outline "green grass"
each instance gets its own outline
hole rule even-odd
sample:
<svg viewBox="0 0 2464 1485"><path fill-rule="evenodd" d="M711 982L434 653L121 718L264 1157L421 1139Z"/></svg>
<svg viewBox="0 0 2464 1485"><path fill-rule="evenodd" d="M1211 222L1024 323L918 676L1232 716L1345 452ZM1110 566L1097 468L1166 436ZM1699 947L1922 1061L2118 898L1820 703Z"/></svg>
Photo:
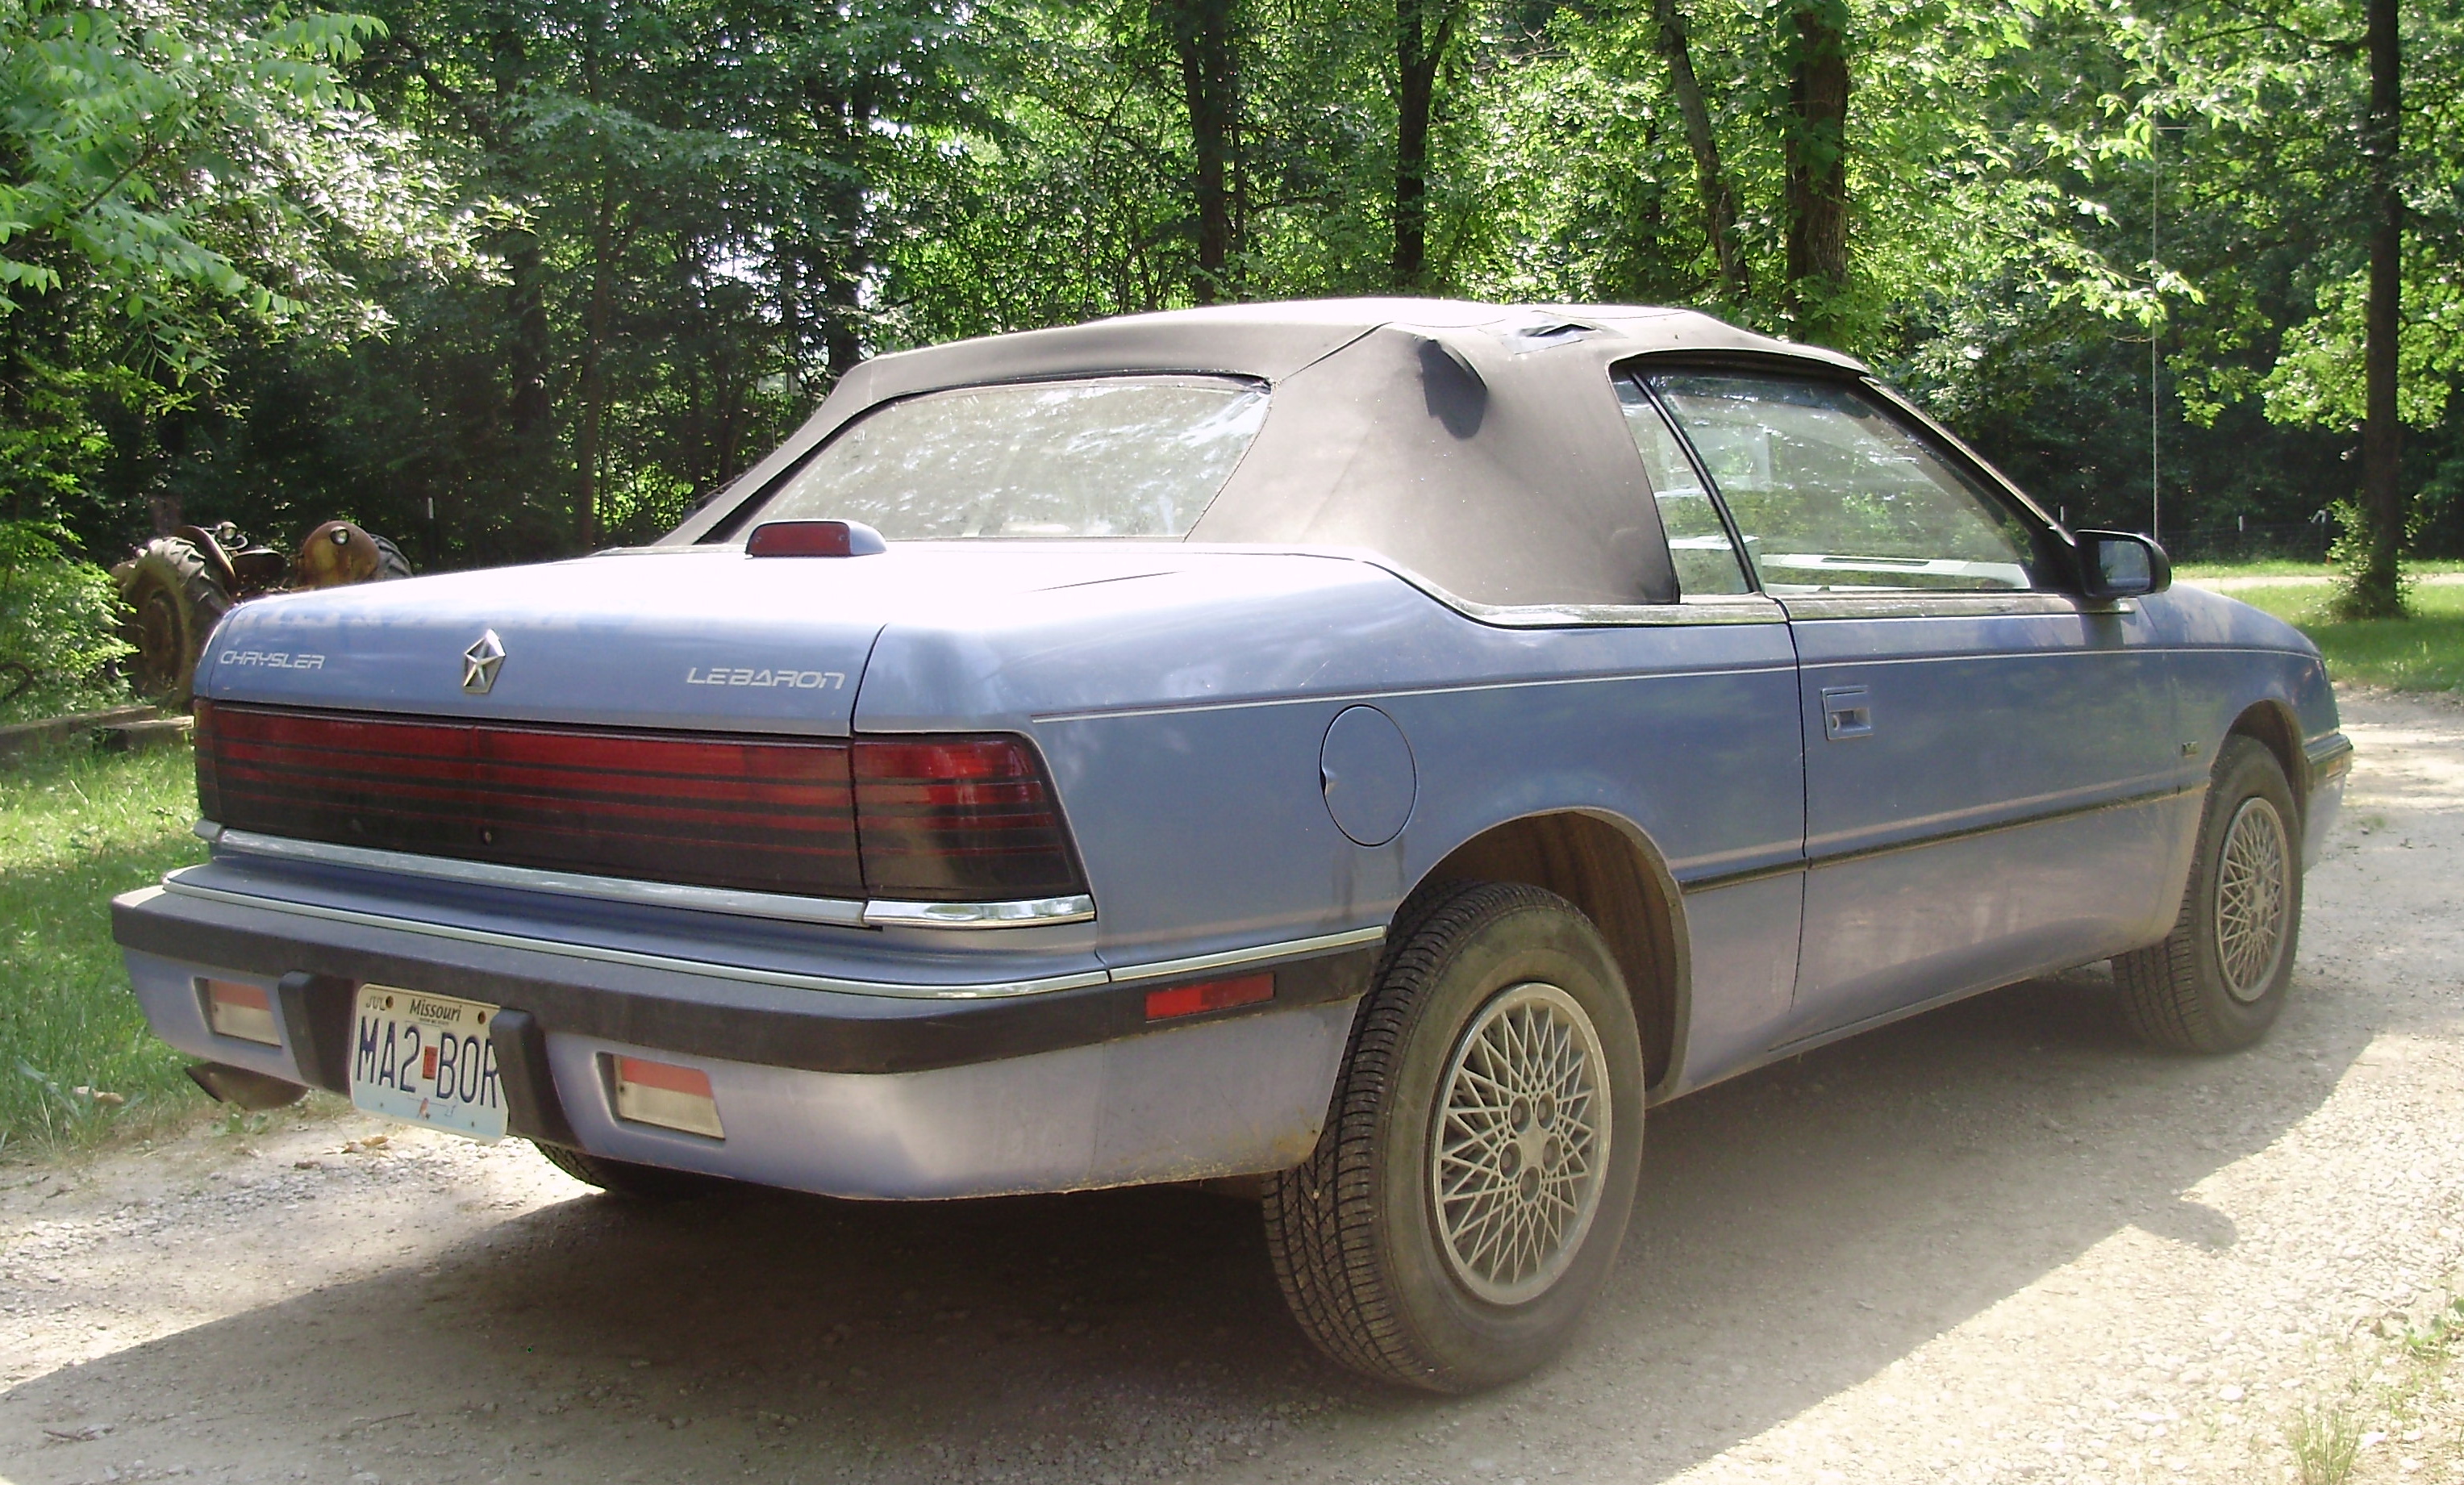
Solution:
<svg viewBox="0 0 2464 1485"><path fill-rule="evenodd" d="M2239 589L2231 595L2296 624L2321 646L2332 678L2400 690L2425 691L2464 689L2464 586L2416 586L2409 597L2412 618L2398 620L2340 621L2327 612L2334 587L2324 580L2318 583Z"/></svg>
<svg viewBox="0 0 2464 1485"><path fill-rule="evenodd" d="M0 765L0 1157L61 1152L165 1126L207 1105L181 1071L187 1058L152 1037L129 989L120 952L110 938L109 898L151 882L166 870L204 858L204 845L188 832L196 812L192 757L186 746L115 755L69 744L28 760Z"/></svg>
<svg viewBox="0 0 2464 1485"><path fill-rule="evenodd" d="M2309 577L2326 581L2334 579L2337 570L2324 564L2277 559L2249 561L2178 564L2174 569L2177 576L2189 579L2208 580L2260 576L2278 577ZM2413 577L2464 572L2464 562L2450 560L2418 560L2406 563L2405 570Z"/></svg>

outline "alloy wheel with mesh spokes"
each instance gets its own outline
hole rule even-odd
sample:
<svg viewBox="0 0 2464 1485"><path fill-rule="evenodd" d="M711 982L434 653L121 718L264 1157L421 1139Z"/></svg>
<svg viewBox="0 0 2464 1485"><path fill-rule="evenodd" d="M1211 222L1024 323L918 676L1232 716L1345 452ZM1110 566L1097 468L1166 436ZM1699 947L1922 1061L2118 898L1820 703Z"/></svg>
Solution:
<svg viewBox="0 0 2464 1485"><path fill-rule="evenodd" d="M2281 957L2290 852L2282 817L2269 800L2255 796L2241 803L2228 827L2218 869L2214 929L2219 964L2228 992L2246 1005L2263 994Z"/></svg>
<svg viewBox="0 0 2464 1485"><path fill-rule="evenodd" d="M1431 1152L1430 1185L1440 1240L1455 1277L1477 1297L1495 1304L1514 1304L1544 1291L1558 1278L1585 1237L1596 1209L1611 1135L1604 1057L1590 1019L1573 998L1554 986L1524 983L1496 996L1464 1033L1447 1069Z"/></svg>
<svg viewBox="0 0 2464 1485"><path fill-rule="evenodd" d="M2190 872L2171 930L2162 941L2112 959L2123 1017L2135 1033L2154 1046L2185 1052L2222 1053L2258 1042L2280 1013L2291 990L2301 912L2301 820L2286 765L2255 738L2236 733L2220 747L2201 813Z"/></svg>
<svg viewBox="0 0 2464 1485"><path fill-rule="evenodd" d="M1427 888L1404 906L1357 1013L1323 1135L1307 1163L1268 1179L1265 1208L1267 1246L1279 1284L1305 1332L1334 1361L1376 1378L1441 1391L1466 1392L1525 1375L1559 1352L1613 1267L1637 1190L1642 1136L1642 1042L1621 968L1595 924L1564 898L1529 884L1476 881Z"/></svg>

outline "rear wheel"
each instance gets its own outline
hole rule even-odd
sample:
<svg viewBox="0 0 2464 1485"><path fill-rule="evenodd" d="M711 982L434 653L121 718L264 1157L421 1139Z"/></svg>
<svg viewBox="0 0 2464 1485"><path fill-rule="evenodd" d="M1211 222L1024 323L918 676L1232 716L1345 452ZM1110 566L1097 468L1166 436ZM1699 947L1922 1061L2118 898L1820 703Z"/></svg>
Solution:
<svg viewBox="0 0 2464 1485"><path fill-rule="evenodd" d="M613 1159L561 1145L534 1141L535 1148L552 1164L573 1178L613 1195L649 1203L666 1203L708 1194L733 1185L720 1178Z"/></svg>
<svg viewBox="0 0 2464 1485"><path fill-rule="evenodd" d="M1357 1016L1327 1126L1309 1164L1268 1179L1265 1212L1268 1247L1279 1282L1304 1330L1334 1361L1376 1378L1450 1393L1475 1390L1523 1375L1556 1355L1613 1265L1634 1196L1640 1156L1642 1060L1632 1007L1615 962L1595 927L1563 898L1520 883L1457 885L1406 912Z"/></svg>
<svg viewBox="0 0 2464 1485"><path fill-rule="evenodd" d="M185 708L190 700L196 668L213 628L233 601L195 545L182 538L166 537L150 541L131 562L117 569L126 609L124 635L135 648L131 679L137 695Z"/></svg>
<svg viewBox="0 0 2464 1485"><path fill-rule="evenodd" d="M2137 1036L2160 1048L2219 1053L2257 1043L2280 1014L2289 990L2302 908L2299 819L2290 785L2273 753L2252 738L2234 735L2220 752L2203 815L2193 870L2175 926L2165 942L2113 960L2126 1020Z"/></svg>

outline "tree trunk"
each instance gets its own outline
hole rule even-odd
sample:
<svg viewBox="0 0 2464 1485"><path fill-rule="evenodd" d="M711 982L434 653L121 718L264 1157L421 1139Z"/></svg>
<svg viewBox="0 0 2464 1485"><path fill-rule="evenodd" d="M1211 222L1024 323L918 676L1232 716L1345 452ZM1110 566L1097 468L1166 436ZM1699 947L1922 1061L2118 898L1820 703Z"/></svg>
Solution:
<svg viewBox="0 0 2464 1485"><path fill-rule="evenodd" d="M584 340L580 376L583 416L577 453L579 481L578 530L581 549L586 552L598 546L597 500L604 434L605 393L603 349L612 310L615 243L614 226L617 210L613 184L603 178L592 241L592 278L585 314Z"/></svg>
<svg viewBox="0 0 2464 1485"><path fill-rule="evenodd" d="M1394 210L1394 244L1391 267L1392 285L1400 293L1425 288L1426 261L1428 137L1433 112L1436 80L1456 24L1457 0L1397 0L1396 11L1397 142Z"/></svg>
<svg viewBox="0 0 2464 1485"><path fill-rule="evenodd" d="M516 479L548 489L543 477L552 466L553 407L546 384L552 344L545 295L548 268L539 236L527 229L516 229L500 246L507 267L506 312L512 330L507 362L510 384L506 416L518 468ZM527 191L508 128L530 71L524 32L508 26L491 33L492 106L482 114L479 131L508 197L518 197Z"/></svg>
<svg viewBox="0 0 2464 1485"><path fill-rule="evenodd" d="M1194 150L1193 192L1198 221L1198 262L1191 292L1199 303L1212 303L1229 296L1234 247L1231 177L1236 166L1233 147L1238 119L1238 58L1234 32L1236 0L1155 0L1156 13L1170 35L1180 63Z"/></svg>
<svg viewBox="0 0 2464 1485"><path fill-rule="evenodd" d="M2389 617L2403 614L2400 569L2405 510L2400 479L2402 433L2397 406L2402 243L2404 211L2399 180L2401 53L2397 0L2367 0L2366 33L2372 94L2365 136L2369 203L2369 271L2365 331L2365 413L2363 431L2363 507L2367 550L2361 569L2349 575L2345 603L2356 617Z"/></svg>
<svg viewBox="0 0 2464 1485"><path fill-rule="evenodd" d="M1792 33L1784 39L1791 61L1791 99L1785 144L1788 220L1786 265L1788 307L1795 333L1803 340L1826 339L1837 322L1837 299L1846 286L1848 266L1845 126L1850 92L1845 0L1791 0L1786 22Z"/></svg>
<svg viewBox="0 0 2464 1485"><path fill-rule="evenodd" d="M1713 124L1692 63L1688 33L1677 0L1653 0L1657 45L1668 69L1671 94L1677 102L1694 163L1707 237L1713 249L1723 297L1735 305L1742 305L1749 296L1749 278L1737 233L1735 194L1724 167Z"/></svg>

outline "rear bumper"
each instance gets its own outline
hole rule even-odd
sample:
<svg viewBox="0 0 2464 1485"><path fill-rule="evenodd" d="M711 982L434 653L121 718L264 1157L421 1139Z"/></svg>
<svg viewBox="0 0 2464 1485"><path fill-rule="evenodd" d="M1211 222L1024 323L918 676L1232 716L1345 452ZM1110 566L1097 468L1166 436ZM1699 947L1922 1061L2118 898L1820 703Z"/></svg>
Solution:
<svg viewBox="0 0 2464 1485"><path fill-rule="evenodd" d="M345 1094L351 1000L364 982L500 1005L493 1034L514 1133L627 1160L846 1197L923 1198L1065 1190L1262 1172L1297 1164L1314 1144L1375 944L1309 949L1228 972L1274 972L1276 995L1266 1006L1150 1027L1144 1015L1146 993L1207 972L1111 983L1102 971L1059 979L1060 989L927 999L770 983L643 959L579 957L554 946L438 936L429 925L324 913L305 904L150 888L114 899L114 922L138 997L155 1031L184 1053ZM607 1068L617 1053L648 1054L707 1073L728 1134L716 1141L616 1118ZM196 980L205 975L260 985L275 994L281 1046L218 1035L208 1027Z"/></svg>

